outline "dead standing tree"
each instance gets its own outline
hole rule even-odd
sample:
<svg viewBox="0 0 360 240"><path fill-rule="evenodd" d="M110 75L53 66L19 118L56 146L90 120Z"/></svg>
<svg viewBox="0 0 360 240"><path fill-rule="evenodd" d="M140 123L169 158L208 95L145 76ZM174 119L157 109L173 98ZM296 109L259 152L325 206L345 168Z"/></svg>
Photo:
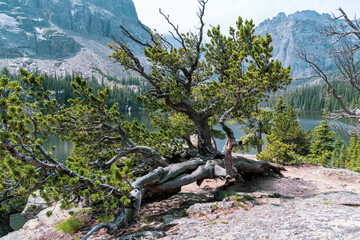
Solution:
<svg viewBox="0 0 360 240"><path fill-rule="evenodd" d="M352 109L346 105L335 87L329 74L317 64L317 60L315 55L311 56L310 57L306 50L302 45L299 49L298 55L301 59L307 62L312 68L318 77L324 81L328 87L332 96L338 101L342 111L341 113L328 113L329 118L334 120L347 119L358 119L360 122L359 96L360 92L360 70L359 61L360 39L360 22L357 20L351 20L343 10L339 8L340 15L338 16L333 15L333 17L329 24L320 33L331 40L332 42L328 49L328 54L336 67L335 73L336 77L335 81L342 81L350 87L355 88L357 95L354 97L357 104L356 108ZM358 127L350 130L343 128L341 124L337 124L337 128L343 131L348 135L360 135L360 128Z"/></svg>

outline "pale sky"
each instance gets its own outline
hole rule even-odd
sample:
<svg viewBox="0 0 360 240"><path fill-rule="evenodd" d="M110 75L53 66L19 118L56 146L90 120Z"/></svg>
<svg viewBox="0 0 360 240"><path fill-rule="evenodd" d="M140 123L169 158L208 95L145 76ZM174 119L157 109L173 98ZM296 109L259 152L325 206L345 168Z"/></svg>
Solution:
<svg viewBox="0 0 360 240"><path fill-rule="evenodd" d="M215 26L220 25L222 29L227 31L230 26L234 26L237 19L240 15L244 19L253 19L256 25L268 18L272 18L280 12L284 12L288 15L300 10L314 10L320 13L333 13L338 14L337 8L341 7L348 15L352 20L356 15L358 19L360 15L360 0L209 0L206 6L204 21L207 25ZM196 14L198 10L198 0L133 0L140 20L146 25L152 29L156 29L159 33L166 33L171 29L159 12L159 7L165 13L170 15L171 20L180 27L181 31L185 32L198 26L198 20Z"/></svg>

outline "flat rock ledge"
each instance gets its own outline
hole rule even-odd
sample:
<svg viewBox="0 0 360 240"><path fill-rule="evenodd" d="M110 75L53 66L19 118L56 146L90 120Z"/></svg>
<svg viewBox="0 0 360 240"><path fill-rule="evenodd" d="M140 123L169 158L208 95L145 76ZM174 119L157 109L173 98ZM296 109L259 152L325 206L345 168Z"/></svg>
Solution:
<svg viewBox="0 0 360 240"><path fill-rule="evenodd" d="M179 224L172 230L167 232L167 236L160 238L164 240L213 239L222 239L226 240L233 239L246 239L250 240L267 239L308 239L360 239L360 194L346 191L337 191L335 192L326 192L316 195L310 195L303 198L287 199L289 198L267 198L267 204L256 206L247 211L236 211L232 213L224 214L210 219L196 218L185 221L178 221Z"/></svg>
<svg viewBox="0 0 360 240"><path fill-rule="evenodd" d="M320 168L314 173L317 174L322 175L326 177L337 177L338 179L347 181L351 182L360 183L360 173L352 171L347 169L331 168Z"/></svg>
<svg viewBox="0 0 360 240"><path fill-rule="evenodd" d="M148 231L115 238L108 235L103 231L96 236L92 236L90 240L102 240L115 239L119 240L138 239L157 239L170 240L209 239L220 240L245 239L250 240L269 239L280 240L297 239L316 240L314 239L349 240L360 239L360 174L345 169L334 169L310 166L305 168L292 168L290 176L266 184L267 189L257 187L255 191L245 192L226 190L231 195L248 195L256 199L247 201L246 205L250 210L241 209L231 198L216 202L195 203L186 210L191 217L185 217L168 212L159 223L160 227L153 231ZM67 218L70 213L61 211L56 208L52 207L43 210L20 230L9 234L0 239L8 240L19 239L25 240L56 239L69 240L74 239L74 235L59 232L55 228L56 223ZM201 194L191 193L180 193L171 201L182 203L188 199L199 199ZM54 211L50 218L45 215L48 210ZM200 189L189 189L193 192Z"/></svg>

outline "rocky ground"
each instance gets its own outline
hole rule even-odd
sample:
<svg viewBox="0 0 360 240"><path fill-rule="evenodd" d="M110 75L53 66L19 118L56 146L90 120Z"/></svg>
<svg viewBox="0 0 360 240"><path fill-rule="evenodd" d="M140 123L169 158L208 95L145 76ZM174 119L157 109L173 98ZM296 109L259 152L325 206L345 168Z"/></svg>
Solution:
<svg viewBox="0 0 360 240"><path fill-rule="evenodd" d="M149 219L149 230L142 233L136 233L118 238L119 239L161 239L165 240L198 239L295 239L360 239L360 174L347 170L326 168L308 165L298 167L288 167L283 178L275 178L268 176L259 176L233 185L226 188L227 192L250 195L255 198L253 200L245 201L240 206L231 198L224 201L216 201L211 198L216 187L223 185L222 181L208 180L204 181L200 187L195 184L184 186L181 193L177 195L180 199L173 198L169 200L172 205L184 206L182 212L178 209L178 215L169 212L174 211L178 208L167 205L167 212L162 212L162 221L156 223L155 219ZM196 203L187 208L187 202L205 201L207 196L209 203ZM138 225L145 226L144 222L138 219ZM143 211L149 206L145 205ZM250 159L254 156L246 156Z"/></svg>
<svg viewBox="0 0 360 240"><path fill-rule="evenodd" d="M101 231L91 239L161 239L165 240L186 239L325 239L360 239L360 174L341 169L331 169L315 166L306 165L299 167L288 167L283 178L276 178L269 176L260 176L248 179L244 182L235 183L223 190L214 192L216 188L222 185L223 181L206 179L199 187L195 183L183 187L180 193L166 200L159 202L144 203L138 217L129 227L110 236L105 234L105 230ZM28 224L22 229L1 239L60 239L73 239L74 235L59 233L45 221L42 223ZM219 200L226 195L232 196ZM78 238L83 234L77 234Z"/></svg>

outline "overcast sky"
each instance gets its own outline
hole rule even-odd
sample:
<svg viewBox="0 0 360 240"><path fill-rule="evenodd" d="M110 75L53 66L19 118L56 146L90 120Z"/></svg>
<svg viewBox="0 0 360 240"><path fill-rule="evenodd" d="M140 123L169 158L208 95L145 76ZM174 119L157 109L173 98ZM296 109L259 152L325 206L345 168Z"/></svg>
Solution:
<svg viewBox="0 0 360 240"><path fill-rule="evenodd" d="M244 19L253 19L256 25L268 18L272 18L280 12L284 12L288 15L300 10L314 10L320 13L333 13L338 14L337 8L341 7L348 15L352 19L356 16L360 16L360 0L209 0L206 6L205 19L206 24L214 26L218 25L227 30L229 26L233 26L239 15ZM172 21L180 26L181 31L186 31L190 29L194 29L198 22L196 15L198 8L198 0L133 0L140 20L151 29L155 29L161 33L165 33L170 30L169 26L159 12L160 7L164 13L169 14Z"/></svg>

